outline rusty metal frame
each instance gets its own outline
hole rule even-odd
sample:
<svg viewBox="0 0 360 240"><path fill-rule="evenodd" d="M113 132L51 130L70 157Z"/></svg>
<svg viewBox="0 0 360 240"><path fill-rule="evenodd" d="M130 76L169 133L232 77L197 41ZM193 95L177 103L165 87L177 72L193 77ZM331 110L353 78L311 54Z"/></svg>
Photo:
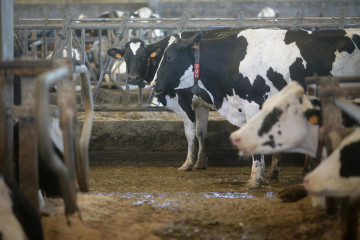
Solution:
<svg viewBox="0 0 360 240"><path fill-rule="evenodd" d="M12 93L11 85L4 87L0 93L0 110L4 115L0 119L0 123L4 127L3 138L5 140L12 135L13 124L3 125L7 121L11 123L17 118L19 125L19 187L28 196L34 207L38 209L38 153L42 156L42 160L54 171L60 180L61 190L65 204L65 214L72 213L78 210L76 202L76 193L78 185L81 192L89 191L88 168L88 150L94 114L89 75L84 65L75 67L75 72L80 73L83 96L83 102L85 114L85 120L80 134L78 130L77 115L77 109L74 85L70 78L73 73L73 65L65 59L59 60L49 60L27 61L16 60L11 62L0 62L1 84L12 83L12 74L22 75L22 105L13 105L13 96L8 97L2 96L5 91ZM61 126L63 134L64 154L64 164L55 153L51 144L49 133L49 123L53 110L49 103L49 86L55 84L59 87L57 95ZM4 151L6 155L0 164L1 168L9 169L10 173L14 175L13 156L10 152ZM75 169L76 171L77 183L75 177ZM10 140L11 146L14 140ZM8 78L8 82L3 80Z"/></svg>

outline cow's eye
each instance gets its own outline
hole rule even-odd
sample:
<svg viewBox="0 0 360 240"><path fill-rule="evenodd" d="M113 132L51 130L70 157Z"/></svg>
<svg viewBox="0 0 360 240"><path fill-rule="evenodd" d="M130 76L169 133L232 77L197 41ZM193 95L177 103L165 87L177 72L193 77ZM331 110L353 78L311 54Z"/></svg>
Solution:
<svg viewBox="0 0 360 240"><path fill-rule="evenodd" d="M172 59L168 56L165 57L165 62L170 62L171 60Z"/></svg>

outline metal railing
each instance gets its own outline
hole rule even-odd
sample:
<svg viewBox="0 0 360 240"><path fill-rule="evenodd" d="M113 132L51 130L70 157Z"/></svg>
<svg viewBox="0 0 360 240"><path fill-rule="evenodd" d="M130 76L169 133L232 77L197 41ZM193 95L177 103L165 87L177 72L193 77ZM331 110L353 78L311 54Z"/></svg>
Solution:
<svg viewBox="0 0 360 240"><path fill-rule="evenodd" d="M185 12L179 18L148 18L130 19L127 11L120 19L110 18L94 18L82 19L74 18L71 14L67 14L64 18L52 18L40 19L21 18L17 19L14 28L26 50L29 42L28 36L29 30L43 31L43 32L51 30L55 32L54 45L56 46L54 50L57 56L66 48L68 53L68 57L71 58L71 49L75 47L80 50L81 59L81 63L86 65L93 79L96 79L96 85L93 95L95 101L99 95L99 92L105 75L108 75L113 84L119 89L123 97L122 108L117 104L109 108L114 109L129 109L127 100L130 95L130 91L126 81L112 78L111 73L115 60L108 56L104 62L100 52L100 76L96 78L92 70L85 53L85 42L90 41L99 40L99 47L101 50L102 38L102 30L108 30L115 33L108 36L108 42L112 42L111 47L122 48L130 38L129 31L134 30L144 31L145 30L164 30L167 36L175 32L180 32L190 30L206 30L220 28L271 28L294 29L306 29L310 30L321 29L332 29L355 28L360 27L360 17L352 17L346 16L346 12L343 7L340 11L339 16L329 17L304 17L301 12L297 12L296 16L292 17L279 17L281 16L263 18L255 17L245 17L245 12L239 12L238 17L228 18L192 18ZM94 30L98 32L99 37L85 37L85 30ZM142 105L142 92L140 88L138 93L139 105ZM81 31L80 41L74 31ZM50 42L45 37L42 43ZM20 31L23 31L23 37L21 37ZM104 109L104 107L98 107L97 109Z"/></svg>
<svg viewBox="0 0 360 240"><path fill-rule="evenodd" d="M0 69L6 77L1 76L0 83L4 85L5 78L11 78L15 75L20 76L21 89L14 84L7 86L6 91L11 93L15 92L15 99L16 105L14 105L14 95L11 99L4 98L4 92L0 92L0 111L1 115L0 124L3 128L3 135L8 135L3 139L12 139L14 122L19 124L18 145L17 149L12 145L11 149L15 149L18 154L19 162L18 167L19 187L30 200L36 209L38 206L38 191L39 187L38 164L39 159L55 173L59 180L61 191L65 204L65 214L72 213L78 210L75 197L78 185L81 192L89 191L88 168L88 149L94 114L89 75L85 66L75 66L75 72L81 73L81 80L85 117L80 135L78 131L77 109L74 83L70 79L74 71L72 63L65 60L41 60L33 61L17 59L11 62L0 62ZM64 161L58 157L50 139L50 124L50 120L54 117L59 117L63 136L64 152ZM3 156L0 167L10 171L10 176L14 175L15 169L13 165L13 155L9 153ZM50 105L50 98L49 87L55 84L57 88L57 106ZM54 107L59 110L53 112ZM11 140L11 145L16 141ZM8 83L15 81L11 79Z"/></svg>
<svg viewBox="0 0 360 240"><path fill-rule="evenodd" d="M315 85L317 96L321 99L322 106L323 126L319 138L322 138L325 142L329 154L338 146L340 142L351 130L345 128L342 123L342 118L341 111L343 111L360 124L360 107L352 102L351 99L360 97L360 76L347 76L343 77L325 76L316 76L312 77L306 77L306 85Z"/></svg>

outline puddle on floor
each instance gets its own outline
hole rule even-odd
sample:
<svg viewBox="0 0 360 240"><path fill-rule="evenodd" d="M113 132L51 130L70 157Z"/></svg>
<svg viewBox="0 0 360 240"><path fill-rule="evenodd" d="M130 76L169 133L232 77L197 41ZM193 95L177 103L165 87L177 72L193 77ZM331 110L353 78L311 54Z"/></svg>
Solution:
<svg viewBox="0 0 360 240"><path fill-rule="evenodd" d="M248 191L245 187L250 175L251 167L210 167L206 170L195 170L188 172L183 172L174 167L144 166L115 166L97 165L90 167L90 193L96 195L115 196L124 198L141 199L151 200L165 198L271 198L275 197L277 191L289 185L301 183L303 178L301 166L287 166L280 172L278 180L273 180L267 179L265 184L259 190L252 190Z"/></svg>

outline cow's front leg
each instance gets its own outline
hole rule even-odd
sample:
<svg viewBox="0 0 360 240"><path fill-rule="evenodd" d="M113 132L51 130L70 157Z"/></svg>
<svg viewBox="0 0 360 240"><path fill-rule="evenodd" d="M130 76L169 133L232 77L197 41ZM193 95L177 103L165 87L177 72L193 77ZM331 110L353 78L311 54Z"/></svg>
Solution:
<svg viewBox="0 0 360 240"><path fill-rule="evenodd" d="M197 161L194 167L195 168L200 170L203 169L207 169L208 165L208 158L205 152L205 140L207 132L209 109L210 108L202 106L198 106L195 108L196 116L196 136L198 140L199 144L198 154Z"/></svg>
<svg viewBox="0 0 360 240"><path fill-rule="evenodd" d="M250 179L246 185L245 187L248 189L254 189L259 188L262 182L264 182L265 170L265 166L264 155L253 155L252 167Z"/></svg>
<svg viewBox="0 0 360 240"><path fill-rule="evenodd" d="M184 163L179 169L179 170L186 171L191 171L194 165L196 156L195 149L196 151L195 138L195 122L193 122L184 114L183 118L185 134L187 139L188 147L187 157L185 162Z"/></svg>

